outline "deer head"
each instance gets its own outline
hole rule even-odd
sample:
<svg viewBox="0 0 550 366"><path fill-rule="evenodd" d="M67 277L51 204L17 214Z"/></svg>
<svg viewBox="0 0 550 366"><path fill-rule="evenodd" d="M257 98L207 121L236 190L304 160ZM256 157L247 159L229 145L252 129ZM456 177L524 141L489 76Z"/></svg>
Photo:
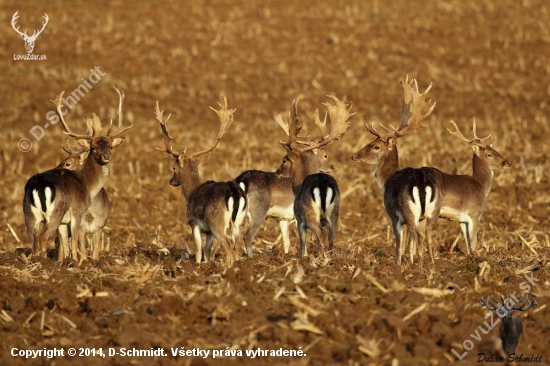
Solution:
<svg viewBox="0 0 550 366"><path fill-rule="evenodd" d="M160 109L157 100L155 112L156 118L159 122L164 135L164 139L165 149L157 148L158 150L166 152L176 159L173 165L173 176L170 181L171 186L177 186L181 185L185 174L186 167L191 171L196 173L198 178L197 166L206 162L211 153L217 146L222 137L231 125L234 119L233 113L237 109L228 109L227 104L227 98L223 95L222 102L217 104L221 107L219 110L209 107L219 116L220 125L217 137L213 144L208 148L190 155L185 155L186 151L179 152L175 152L171 145L172 138L169 133L167 123L171 115L170 113L166 119L163 118L163 113Z"/></svg>
<svg viewBox="0 0 550 366"><path fill-rule="evenodd" d="M48 23L49 19L48 15L45 13L44 17L45 21L43 23L42 30L34 30L33 34L30 36L27 35L27 29L23 32L19 31L19 26L16 27L16 21L19 17L18 15L18 11L16 11L11 20L11 24L14 30L21 36L25 43L25 47L28 54L32 53L34 48L35 42L37 38L42 32L45 28Z"/></svg>
<svg viewBox="0 0 550 366"><path fill-rule="evenodd" d="M523 328L521 320L513 315L513 310L522 311L526 311L534 306L539 307L535 297L530 300L527 295L522 295L519 299L510 296L505 299L501 297L501 301L500 303L492 299L492 295L485 299L481 298L480 304L490 310L495 312L500 317L502 322L499 328L500 337L502 342L503 349L509 353L514 353L519 341Z"/></svg>
<svg viewBox="0 0 550 366"><path fill-rule="evenodd" d="M377 131L374 127L374 123L366 124L367 130L377 138L352 156L353 161L363 162L371 164L378 164L387 153L394 150L397 139L426 126L420 123L432 113L436 103L431 104L431 100L425 100L427 94L432 86L431 82L423 93L419 93L417 81L413 78L409 83L407 75L405 82L400 81L402 89L401 108L400 122L397 129L391 126L388 128L381 124L380 125L384 130L384 132Z"/></svg>
<svg viewBox="0 0 550 366"><path fill-rule="evenodd" d="M111 150L119 145L124 141L125 137L120 136L134 126L132 125L121 130L115 135L111 136L112 126L113 122L111 121L106 134L102 136L102 125L100 119L93 113L91 118L86 117L85 120L90 134L82 135L73 133L68 125L65 121L63 116L61 104L64 92L51 101L56 105L57 112L64 129L64 133L70 136L78 142L84 149L89 151L91 156L98 165L102 166L108 164L111 158ZM119 110L121 110L122 103L124 99L124 92L114 88L119 95ZM119 113L119 126L122 122L122 115Z"/></svg>
<svg viewBox="0 0 550 366"><path fill-rule="evenodd" d="M303 126L298 117L297 108L298 100L294 100L286 124L280 116L275 119L288 136L287 142L281 141L280 142L287 152L282 164L276 172L277 175L283 177L288 176L292 173L292 168L297 161L314 154L322 154L316 159L307 159L309 163L313 162L316 166L314 170L329 172L335 168L328 161L328 157L325 153L324 148L340 138L346 131L350 123L348 119L356 113L350 113L352 107L352 103L347 104L346 99L340 100L334 96L328 95L327 97L333 100L334 104L327 102L323 103L327 109L323 121L320 120L318 109L314 114L314 122L318 128L321 134L320 140L312 141L308 137L300 135ZM330 119L330 127L327 131L327 114Z"/></svg>
<svg viewBox="0 0 550 366"><path fill-rule="evenodd" d="M510 167L511 163L489 145L493 144L497 140L491 134L483 138L478 137L477 135L475 118L472 118L472 124L473 138L471 139L466 138L460 131L454 121L448 121L454 129L447 128L450 134L470 144L472 147L474 154L480 159L487 162L490 170Z"/></svg>

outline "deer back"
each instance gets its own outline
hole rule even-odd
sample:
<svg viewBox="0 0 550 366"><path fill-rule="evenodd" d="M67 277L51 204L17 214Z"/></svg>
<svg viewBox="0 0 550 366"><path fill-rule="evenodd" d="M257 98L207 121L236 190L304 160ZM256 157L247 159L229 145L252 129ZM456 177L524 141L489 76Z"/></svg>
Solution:
<svg viewBox="0 0 550 366"><path fill-rule="evenodd" d="M441 189L437 180L434 170L430 168L405 168L394 173L388 180L384 188L384 205L387 212L390 217L400 216L407 224L411 225L420 221L428 217L433 217L438 215L441 208Z"/></svg>
<svg viewBox="0 0 550 366"><path fill-rule="evenodd" d="M247 199L246 195L239 185L233 181L227 182L220 182L208 181L201 184L190 194L187 206L187 214L188 224L198 224L203 232L210 232L217 229L225 231L230 226L240 224L247 209Z"/></svg>

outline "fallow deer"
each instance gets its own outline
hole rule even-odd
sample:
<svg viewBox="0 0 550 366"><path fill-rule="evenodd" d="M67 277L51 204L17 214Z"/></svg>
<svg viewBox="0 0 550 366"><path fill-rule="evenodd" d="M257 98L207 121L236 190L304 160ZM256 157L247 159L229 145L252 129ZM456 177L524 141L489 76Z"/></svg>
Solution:
<svg viewBox="0 0 550 366"><path fill-rule="evenodd" d="M513 310L525 312L534 306L539 307L535 297L531 301L527 295L523 295L519 298L510 296L505 299L501 297L501 304L492 299L492 295L485 299L481 298L480 304L490 310L495 312L501 319L501 324L499 327L499 333L504 351L508 353L514 353L519 342L519 339L523 330L523 326L521 320L513 315Z"/></svg>
<svg viewBox="0 0 550 366"><path fill-rule="evenodd" d="M466 139L458 128L455 122L449 121L454 129L448 129L451 134L470 144L473 150L472 165L473 175L460 175L448 174L435 169L436 177L442 191L442 205L440 217L449 220L459 222L467 245L467 254L472 254L477 248L477 238L479 222L482 215L486 208L487 200L495 170L509 167L511 163L490 146L495 140L493 136L489 135L483 139L477 136L475 119L473 119L473 139Z"/></svg>
<svg viewBox="0 0 550 366"><path fill-rule="evenodd" d="M80 234L79 243L87 243L91 249L92 255L92 259L99 260L99 254L103 249L101 243L103 230L110 213L110 202L105 188L102 188L96 196L92 197L89 207L82 216L80 228ZM60 169L64 169L76 171L80 171L84 163L89 152L87 151L72 151L67 145L62 148L70 155L55 168ZM81 256L85 259L85 254Z"/></svg>
<svg viewBox="0 0 550 366"><path fill-rule="evenodd" d="M240 174L235 180L241 187L247 195L248 203L248 209L249 225L244 235L244 240L248 257L253 258L253 253L252 246L254 238L267 217L272 217L277 219L281 230L284 252L287 255L290 247L289 228L289 224L294 218L294 213L293 209L294 201L294 194L292 190L292 182L290 177L277 177L274 172L268 172L257 170L249 170ZM320 171L324 173L330 173L334 168L323 148L318 151L313 151L319 161L320 167Z"/></svg>
<svg viewBox="0 0 550 366"><path fill-rule="evenodd" d="M282 118L276 121L287 131L289 137L287 142L280 141L287 153L282 164L276 172L277 175L282 177L289 176L292 180L292 186L294 194L294 214L296 218L300 245L298 256L302 259L306 254L306 228L310 229L316 237L316 255L320 254L320 247L326 248L325 230L328 231L329 250L333 250L334 238L337 231L340 203L341 198L336 180L328 174L320 173L319 161L311 151L322 148L341 138L349 126L348 119L355 113L350 113L352 106L333 96L328 96L336 104L325 103L330 119L330 132L326 130L327 114L322 122L319 118L319 111L315 111L315 123L321 132L321 140L317 142L304 142L299 134L302 127L297 115L297 100L293 101L287 124L282 123Z"/></svg>
<svg viewBox="0 0 550 366"><path fill-rule="evenodd" d="M87 119L92 135L81 135L73 133L64 119L61 103L63 92L52 101L56 106L57 113L66 134L70 136L86 149L90 151L80 171L72 171L64 169L53 169L33 176L26 182L23 208L28 235L31 242L33 255L40 253L43 258L47 256L47 241L58 229L62 225L69 225L71 233L71 250L73 259L77 260L79 248L82 256L86 257L84 243L79 243L79 232L83 213L88 209L92 198L96 196L103 187L108 175L108 169L106 165L110 162L112 149L120 145L126 138L120 136L134 125L121 129L118 134L111 136L112 120L106 135L100 135L102 131L100 119L94 113L91 119ZM123 103L124 93L115 88L119 95L119 104ZM59 232L60 240L68 240L67 233ZM62 250L62 256L58 256L58 260L63 260L68 253ZM61 243L63 247L68 248L67 244Z"/></svg>
<svg viewBox="0 0 550 366"><path fill-rule="evenodd" d="M414 78L409 82L407 77L406 82L401 82L402 92L400 124L397 129L389 129L384 127L385 133L379 133L373 125L366 124L367 130L377 138L352 156L353 161L375 164L375 176L383 192L385 209L392 222L396 245L396 262L400 265L404 248L402 231L405 224L412 240L419 246L421 261L423 253L423 236L421 229L420 220L427 220L426 233L428 244L428 253L433 263L433 252L431 248L431 229L437 220L441 204L441 189L436 181L436 174L429 168L414 169L409 167L399 171L398 149L396 144L397 139L425 126L420 123L431 114L436 104L424 99L431 88L431 83L423 93L419 92L417 83ZM410 249L411 264L414 259L415 250L411 242Z"/></svg>
<svg viewBox="0 0 550 366"><path fill-rule="evenodd" d="M222 245L226 253L226 261L227 267L232 267L235 257L236 241L247 213L247 196L236 182L220 182L208 181L201 183L198 166L206 162L211 153L217 146L221 138L233 122L233 114L235 110L227 108L227 99L223 97L223 103L219 103L220 111L210 107L218 115L220 124L218 135L213 145L205 150L189 155L184 152L176 152L172 149L171 142L172 138L169 133L167 125L170 115L164 120L157 101L155 113L157 119L163 132L165 149L156 148L171 155L175 160L173 167L173 176L170 181L171 186L181 186L181 192L187 207L187 221L191 228L196 246L196 262L200 264L202 257L202 243L201 234L206 233L206 242L204 250L204 254L206 261L210 260L210 253L214 238Z"/></svg>

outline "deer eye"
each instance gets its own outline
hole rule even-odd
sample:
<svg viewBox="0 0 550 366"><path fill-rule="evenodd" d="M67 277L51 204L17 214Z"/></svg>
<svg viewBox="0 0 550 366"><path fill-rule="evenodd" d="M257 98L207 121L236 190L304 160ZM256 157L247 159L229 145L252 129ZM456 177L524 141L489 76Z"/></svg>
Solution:
<svg viewBox="0 0 550 366"><path fill-rule="evenodd" d="M324 158L327 159L328 157L328 155L325 155Z"/></svg>
<svg viewBox="0 0 550 366"><path fill-rule="evenodd" d="M491 153L489 153L486 155L490 158L494 158L494 155Z"/></svg>
<svg viewBox="0 0 550 366"><path fill-rule="evenodd" d="M374 148L376 150L380 150L380 147L377 145L375 145Z"/></svg>

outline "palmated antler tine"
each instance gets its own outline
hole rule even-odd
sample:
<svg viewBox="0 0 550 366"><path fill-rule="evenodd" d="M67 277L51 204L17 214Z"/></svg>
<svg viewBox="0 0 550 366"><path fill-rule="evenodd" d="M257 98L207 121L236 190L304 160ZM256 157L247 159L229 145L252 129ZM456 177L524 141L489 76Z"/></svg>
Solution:
<svg viewBox="0 0 550 366"><path fill-rule="evenodd" d="M321 140L322 140L327 137L328 137L326 130L327 114L328 113L325 113L323 121L320 120L319 115L319 111L320 110L316 109L314 115L314 122L319 129L321 133Z"/></svg>
<svg viewBox="0 0 550 366"><path fill-rule="evenodd" d="M216 139L212 146L202 151L193 154L191 157L197 157L203 155L210 154L217 146L222 137L234 121L233 113L237 110L235 109L228 109L227 102L227 98L224 96L222 96L222 103L217 102L221 109L217 110L212 107L208 107L211 109L218 115L220 124L219 131Z"/></svg>
<svg viewBox="0 0 550 366"><path fill-rule="evenodd" d="M165 149L160 148L156 147L157 150L163 151L170 154L174 157L177 158L180 154L176 152L172 149L171 142L172 138L169 133L167 126L168 121L172 114L169 114L165 121L163 118L163 111L160 110L158 100L156 103L155 114L156 118L159 122L163 134Z"/></svg>
<svg viewBox="0 0 550 366"><path fill-rule="evenodd" d="M431 104L431 100L426 101L425 98L432 86L431 82L424 92L420 93L418 89L418 85L416 79L412 79L409 83L407 75L405 82L400 81L403 91L401 107L400 123L395 133L396 137L400 137L420 128L425 127L421 122L431 114L437 102Z"/></svg>
<svg viewBox="0 0 550 366"><path fill-rule="evenodd" d="M321 141L301 150L306 151L317 149L328 145L335 141L340 139L350 125L349 118L354 115L351 111L353 105L351 102L347 105L345 96L342 101L336 97L328 94L327 97L333 100L336 104L331 104L328 102L323 103L327 109L328 114L330 118L330 129L328 135L322 137ZM326 131L326 122L324 127Z"/></svg>

